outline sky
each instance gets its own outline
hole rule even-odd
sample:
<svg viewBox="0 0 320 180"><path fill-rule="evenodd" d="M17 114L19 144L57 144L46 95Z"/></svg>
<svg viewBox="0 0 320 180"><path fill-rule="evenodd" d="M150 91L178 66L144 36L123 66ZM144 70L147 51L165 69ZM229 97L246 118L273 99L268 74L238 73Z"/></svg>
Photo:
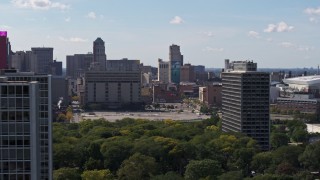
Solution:
<svg viewBox="0 0 320 180"><path fill-rule="evenodd" d="M54 59L62 61L65 67L66 55L81 54L92 52L93 42L98 36L105 40L107 59L119 59L123 58L138 59L146 65L157 66L157 61L159 57L167 62L169 58L169 45L178 44L184 57L184 62L196 65L204 65L209 68L220 68L224 66L224 58L232 61L245 60L252 60L258 63L259 68L290 68L317 67L320 63L320 0L199 0L65 0L0 0L0 30L8 31L8 35L13 51L24 51L29 50L33 47L54 47Z"/></svg>

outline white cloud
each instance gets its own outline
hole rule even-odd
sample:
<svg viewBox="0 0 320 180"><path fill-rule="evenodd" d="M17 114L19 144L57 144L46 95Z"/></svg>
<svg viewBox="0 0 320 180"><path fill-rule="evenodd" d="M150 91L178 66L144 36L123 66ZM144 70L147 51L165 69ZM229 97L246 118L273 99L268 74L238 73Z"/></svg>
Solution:
<svg viewBox="0 0 320 180"><path fill-rule="evenodd" d="M50 0L11 0L11 3L15 6L19 8L27 8L38 9L47 10L53 8L59 9L63 10L71 8L69 7L71 6L58 2L53 2Z"/></svg>
<svg viewBox="0 0 320 180"><path fill-rule="evenodd" d="M95 12L89 12L86 17L92 19L96 19L96 17L97 17Z"/></svg>
<svg viewBox="0 0 320 180"><path fill-rule="evenodd" d="M70 19L72 18L68 17L64 19L66 23L67 22L70 22L72 20Z"/></svg>
<svg viewBox="0 0 320 180"><path fill-rule="evenodd" d="M224 48L217 48L207 47L203 49L203 51L210 52L223 52L224 50Z"/></svg>
<svg viewBox="0 0 320 180"><path fill-rule="evenodd" d="M248 36L254 38L258 38L256 39L260 38L260 36L258 32L254 31L249 31L248 34Z"/></svg>
<svg viewBox="0 0 320 180"><path fill-rule="evenodd" d="M320 15L320 7L316 8L308 8L304 10L305 13L309 15Z"/></svg>
<svg viewBox="0 0 320 180"><path fill-rule="evenodd" d="M277 24L269 24L267 28L263 30L265 31L264 32L270 33L271 32L288 32L293 30L295 28L292 26L290 26L286 23L282 21L283 22L281 22Z"/></svg>
<svg viewBox="0 0 320 180"><path fill-rule="evenodd" d="M83 39L78 37L73 37L69 38L59 37L59 40L66 42L87 42L88 40L87 39Z"/></svg>
<svg viewBox="0 0 320 180"><path fill-rule="evenodd" d="M181 17L177 16L175 16L170 22L170 24L180 24L184 23L184 21Z"/></svg>
<svg viewBox="0 0 320 180"><path fill-rule="evenodd" d="M286 48L290 48L296 46L292 43L288 42L281 42L279 45Z"/></svg>

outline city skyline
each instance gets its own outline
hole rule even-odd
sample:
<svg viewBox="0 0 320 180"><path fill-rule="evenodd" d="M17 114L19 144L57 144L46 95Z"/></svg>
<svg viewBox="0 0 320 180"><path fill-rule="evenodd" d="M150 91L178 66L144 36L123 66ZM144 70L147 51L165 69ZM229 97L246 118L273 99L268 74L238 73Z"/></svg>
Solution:
<svg viewBox="0 0 320 180"><path fill-rule="evenodd" d="M216 1L204 0L199 3L191 1L150 2L146 0L136 1L124 0L120 1L56 0L9 0L0 3L0 16L3 17L0 22L0 30L8 31L8 35L13 51L29 50L33 47L54 47L54 58L66 65L66 55L81 54L92 52L93 41L99 36L106 42L106 52L108 59L119 59L123 58L138 59L146 65L157 66L158 58L169 61L169 45L174 44L179 45L184 56L184 63L190 63L196 65L202 64L209 68L223 68L223 59L240 60L253 60L258 63L260 68L267 67L273 68L278 67L317 67L320 59L320 43L316 41L320 36L318 31L320 24L320 1L311 1L285 0L280 2L276 1L259 1L248 0L241 3L229 0L225 1Z"/></svg>

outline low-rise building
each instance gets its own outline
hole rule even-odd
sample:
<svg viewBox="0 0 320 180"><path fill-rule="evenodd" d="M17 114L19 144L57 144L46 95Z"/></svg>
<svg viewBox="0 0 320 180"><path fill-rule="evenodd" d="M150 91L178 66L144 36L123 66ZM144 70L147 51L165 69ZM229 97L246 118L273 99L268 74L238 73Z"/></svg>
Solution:
<svg viewBox="0 0 320 180"><path fill-rule="evenodd" d="M200 102L204 103L205 104L210 107L221 107L222 103L222 95L221 93L222 89L222 85L220 84L211 84L213 85L208 85L204 87L199 87L199 98Z"/></svg>

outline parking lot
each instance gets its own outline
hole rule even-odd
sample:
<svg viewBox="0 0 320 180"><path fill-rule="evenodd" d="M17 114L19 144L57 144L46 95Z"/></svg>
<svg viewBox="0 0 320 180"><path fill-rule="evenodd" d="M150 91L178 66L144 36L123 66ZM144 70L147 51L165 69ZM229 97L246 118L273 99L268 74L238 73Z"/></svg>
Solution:
<svg viewBox="0 0 320 180"><path fill-rule="evenodd" d="M167 119L178 120L197 120L210 118L210 115L202 115L194 113L188 112L160 112L154 111L156 112L99 112L81 113L79 117L77 118L81 118L78 120L85 119L97 119L104 118L109 121L114 122L112 121L120 120L124 118L144 119L153 120L163 120Z"/></svg>

